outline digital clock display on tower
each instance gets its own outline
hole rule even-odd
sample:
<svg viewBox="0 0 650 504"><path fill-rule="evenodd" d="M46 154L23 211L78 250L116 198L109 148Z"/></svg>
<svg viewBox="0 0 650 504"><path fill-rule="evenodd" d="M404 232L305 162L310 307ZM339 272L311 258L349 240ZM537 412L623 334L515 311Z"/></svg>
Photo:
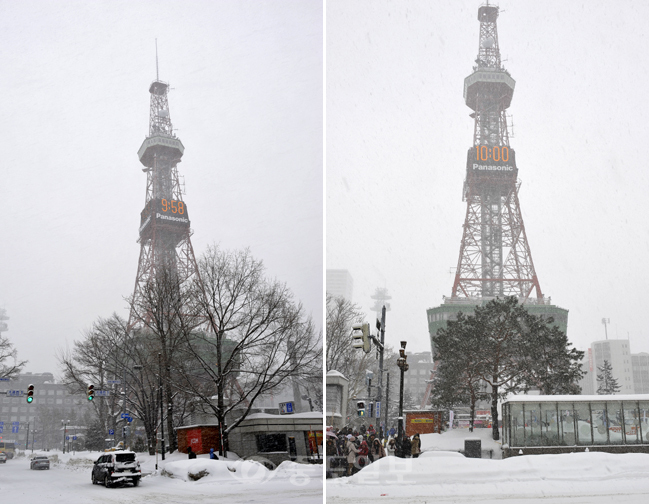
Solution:
<svg viewBox="0 0 650 504"><path fill-rule="evenodd" d="M170 225L176 228L184 228L190 225L187 206L183 201L171 199L161 198L162 199L150 200L141 214L141 221L140 232L141 236L146 235L150 232L149 225L154 221L159 224Z"/></svg>
<svg viewBox="0 0 650 504"><path fill-rule="evenodd" d="M156 201L155 215L156 219L165 223L180 224L184 224L189 225L188 213L186 204L182 201L162 198Z"/></svg>
<svg viewBox="0 0 650 504"><path fill-rule="evenodd" d="M507 146L476 145L468 150L467 161L467 168L468 174L490 173L494 174L500 172L502 176L511 175L516 177L517 171L515 159L515 151Z"/></svg>

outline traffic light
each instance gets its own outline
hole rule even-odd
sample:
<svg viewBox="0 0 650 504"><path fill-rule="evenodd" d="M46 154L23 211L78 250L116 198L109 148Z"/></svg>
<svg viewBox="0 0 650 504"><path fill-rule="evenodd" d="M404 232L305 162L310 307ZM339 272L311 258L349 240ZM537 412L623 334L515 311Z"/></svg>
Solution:
<svg viewBox="0 0 650 504"><path fill-rule="evenodd" d="M93 384L89 384L87 390L87 397L88 401L92 401L94 398L94 394L95 394L94 390L94 386Z"/></svg>
<svg viewBox="0 0 650 504"><path fill-rule="evenodd" d="M363 324L356 324L351 327L353 331L352 336L353 341L352 346L355 348L362 348L365 353L369 353L370 349L369 326L368 322Z"/></svg>
<svg viewBox="0 0 650 504"><path fill-rule="evenodd" d="M31 384L28 386L26 398L27 402L28 403L32 403L34 399L34 386L35 385Z"/></svg>
<svg viewBox="0 0 650 504"><path fill-rule="evenodd" d="M358 402L357 403L357 415L360 417L365 417L366 415L365 407L365 403L364 401L360 401Z"/></svg>

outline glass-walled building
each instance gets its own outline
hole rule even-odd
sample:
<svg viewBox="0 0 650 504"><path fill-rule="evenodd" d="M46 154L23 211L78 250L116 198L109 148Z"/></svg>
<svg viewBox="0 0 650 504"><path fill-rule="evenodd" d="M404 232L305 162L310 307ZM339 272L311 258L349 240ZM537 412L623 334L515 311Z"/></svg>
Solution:
<svg viewBox="0 0 650 504"><path fill-rule="evenodd" d="M637 452L648 452L648 395L580 395L548 396L518 395L509 397L502 405L502 425L504 457L522 454L549 453L560 453L578 451Z"/></svg>

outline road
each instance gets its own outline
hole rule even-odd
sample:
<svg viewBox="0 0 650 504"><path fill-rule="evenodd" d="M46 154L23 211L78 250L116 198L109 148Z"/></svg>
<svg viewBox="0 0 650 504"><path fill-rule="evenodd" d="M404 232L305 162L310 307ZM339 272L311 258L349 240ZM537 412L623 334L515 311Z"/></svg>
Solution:
<svg viewBox="0 0 650 504"><path fill-rule="evenodd" d="M50 470L29 470L29 458L23 457L0 465L0 493L3 502L18 504L89 504L93 503L112 504L145 504L149 503L182 504L192 504L213 503L217 500L234 504L245 503L280 503L285 504L322 503L322 480L315 480L303 485L293 485L287 480L268 481L261 483L243 483L239 481L225 482L187 482L162 476L153 475L144 477L138 487L128 486L108 488L91 483L91 467L84 461L53 464Z"/></svg>

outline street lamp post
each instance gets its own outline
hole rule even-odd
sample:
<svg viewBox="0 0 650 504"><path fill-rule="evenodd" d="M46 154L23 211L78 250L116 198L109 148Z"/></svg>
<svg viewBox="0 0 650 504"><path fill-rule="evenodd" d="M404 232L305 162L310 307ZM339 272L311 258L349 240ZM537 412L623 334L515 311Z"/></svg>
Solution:
<svg viewBox="0 0 650 504"><path fill-rule="evenodd" d="M406 358L405 350L407 342L405 341L401 341L401 347L399 351L400 356L397 360L397 365L400 369L400 392L399 407L398 430L398 437L400 444L402 439L404 431L403 418L403 400L404 378L404 374L408 369L409 367L406 361L407 357Z"/></svg>
<svg viewBox="0 0 650 504"><path fill-rule="evenodd" d="M61 422L64 428L63 429L63 452L65 455L65 445L67 428L67 424L68 424L70 420L61 420Z"/></svg>

